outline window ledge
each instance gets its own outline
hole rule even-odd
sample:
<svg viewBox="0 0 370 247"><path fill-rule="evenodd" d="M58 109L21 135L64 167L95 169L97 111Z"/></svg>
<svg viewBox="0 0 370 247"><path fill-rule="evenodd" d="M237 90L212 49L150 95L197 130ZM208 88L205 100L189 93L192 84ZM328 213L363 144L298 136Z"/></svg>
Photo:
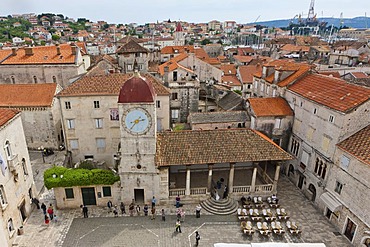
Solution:
<svg viewBox="0 0 370 247"><path fill-rule="evenodd" d="M8 206L8 204L3 204L1 205L2 211L6 211L5 210Z"/></svg>
<svg viewBox="0 0 370 247"><path fill-rule="evenodd" d="M11 239L14 235L16 231L14 230L13 230L9 232L9 236Z"/></svg>

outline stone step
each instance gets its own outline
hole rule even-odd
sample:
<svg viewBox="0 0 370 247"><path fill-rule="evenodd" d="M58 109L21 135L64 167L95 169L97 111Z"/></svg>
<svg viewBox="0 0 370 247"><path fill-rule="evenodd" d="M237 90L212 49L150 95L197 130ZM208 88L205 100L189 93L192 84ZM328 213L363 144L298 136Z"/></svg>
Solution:
<svg viewBox="0 0 370 247"><path fill-rule="evenodd" d="M220 215L228 215L236 213L238 206L237 202L230 198L217 201L213 198L209 198L201 203L202 208L208 212L213 214Z"/></svg>

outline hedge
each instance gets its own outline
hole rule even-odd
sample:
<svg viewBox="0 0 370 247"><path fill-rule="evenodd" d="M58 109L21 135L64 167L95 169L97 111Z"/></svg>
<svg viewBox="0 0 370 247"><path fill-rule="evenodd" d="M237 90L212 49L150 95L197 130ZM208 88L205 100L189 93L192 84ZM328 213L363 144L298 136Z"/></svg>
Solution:
<svg viewBox="0 0 370 247"><path fill-rule="evenodd" d="M93 185L111 185L120 180L119 176L115 175L112 171L108 170L98 169L91 169L93 170L79 168L77 169L58 166L54 166L44 172L44 184L47 189L58 187L86 186Z"/></svg>

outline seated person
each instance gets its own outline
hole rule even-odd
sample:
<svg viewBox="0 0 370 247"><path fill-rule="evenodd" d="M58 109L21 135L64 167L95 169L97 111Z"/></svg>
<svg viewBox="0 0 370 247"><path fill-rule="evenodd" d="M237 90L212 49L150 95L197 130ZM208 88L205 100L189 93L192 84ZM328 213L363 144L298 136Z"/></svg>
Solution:
<svg viewBox="0 0 370 247"><path fill-rule="evenodd" d="M246 199L243 195L241 198L241 202L243 206L244 205L246 204Z"/></svg>
<svg viewBox="0 0 370 247"><path fill-rule="evenodd" d="M271 197L273 203L277 204L278 202L278 200L275 194L274 193Z"/></svg>

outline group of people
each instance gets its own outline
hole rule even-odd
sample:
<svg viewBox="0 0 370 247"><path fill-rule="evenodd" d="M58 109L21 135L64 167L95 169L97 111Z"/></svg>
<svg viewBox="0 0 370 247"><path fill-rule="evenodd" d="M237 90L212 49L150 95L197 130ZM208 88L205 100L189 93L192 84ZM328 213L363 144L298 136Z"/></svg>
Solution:
<svg viewBox="0 0 370 247"><path fill-rule="evenodd" d="M53 205L51 203L48 208L45 203L42 203L41 206L42 212L43 210L44 218L44 222L47 226L48 225L50 221L58 222L57 221L57 217L54 211Z"/></svg>

